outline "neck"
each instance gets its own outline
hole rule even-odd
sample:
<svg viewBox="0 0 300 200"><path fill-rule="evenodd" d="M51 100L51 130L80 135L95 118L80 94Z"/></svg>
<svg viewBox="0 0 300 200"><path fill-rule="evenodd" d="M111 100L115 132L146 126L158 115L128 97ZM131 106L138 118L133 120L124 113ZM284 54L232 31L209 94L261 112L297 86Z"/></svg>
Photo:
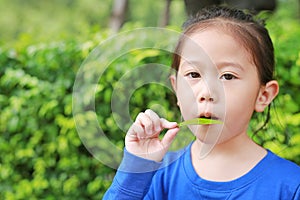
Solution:
<svg viewBox="0 0 300 200"><path fill-rule="evenodd" d="M192 157L192 162L196 172L197 172L200 177L210 180L221 181L229 181L241 176L251 170L266 154L266 150L261 147L251 140L246 133L238 135L223 143L218 143L213 146L212 144L206 144L197 139L193 144L191 149ZM225 169L226 173L223 173Z"/></svg>
<svg viewBox="0 0 300 200"><path fill-rule="evenodd" d="M232 157L233 155L240 154L242 155L247 154L255 154L258 152L264 151L265 153L265 150L254 142L246 133L241 133L225 142L221 143L209 144L204 143L198 139L194 142L193 146L194 152L198 152L198 158L200 159L204 159L208 157L223 156L228 156Z"/></svg>

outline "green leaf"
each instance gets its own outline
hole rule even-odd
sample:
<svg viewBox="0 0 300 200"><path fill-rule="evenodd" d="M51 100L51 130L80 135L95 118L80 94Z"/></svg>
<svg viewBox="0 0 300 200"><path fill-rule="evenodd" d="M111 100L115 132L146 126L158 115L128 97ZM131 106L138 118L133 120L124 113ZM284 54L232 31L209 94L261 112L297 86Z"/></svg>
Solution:
<svg viewBox="0 0 300 200"><path fill-rule="evenodd" d="M193 119L184 121L184 122L179 123L179 127L189 125L201 125L216 124L222 124L223 122L219 120L210 119L202 118L195 118Z"/></svg>

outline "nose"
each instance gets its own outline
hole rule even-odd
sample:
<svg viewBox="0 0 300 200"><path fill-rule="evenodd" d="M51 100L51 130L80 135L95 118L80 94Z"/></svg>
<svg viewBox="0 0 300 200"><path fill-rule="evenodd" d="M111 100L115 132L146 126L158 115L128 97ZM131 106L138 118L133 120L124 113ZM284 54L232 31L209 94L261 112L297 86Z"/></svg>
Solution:
<svg viewBox="0 0 300 200"><path fill-rule="evenodd" d="M206 102L210 102L212 103L216 101L216 100L212 87L208 87L208 85L206 84L201 84L200 89L199 87L198 101L202 103Z"/></svg>

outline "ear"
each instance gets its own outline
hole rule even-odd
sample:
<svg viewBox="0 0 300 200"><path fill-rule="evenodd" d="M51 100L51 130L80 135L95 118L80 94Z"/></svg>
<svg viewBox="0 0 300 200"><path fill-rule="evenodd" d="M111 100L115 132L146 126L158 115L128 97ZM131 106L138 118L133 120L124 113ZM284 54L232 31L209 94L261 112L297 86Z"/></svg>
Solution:
<svg viewBox="0 0 300 200"><path fill-rule="evenodd" d="M176 94L177 90L176 79L176 75L170 75L170 77L169 77L172 87Z"/></svg>
<svg viewBox="0 0 300 200"><path fill-rule="evenodd" d="M269 81L266 85L261 87L258 95L256 100L255 109L256 112L263 112L266 107L270 104L277 95L279 91L279 86L277 81L273 80L271 81Z"/></svg>
<svg viewBox="0 0 300 200"><path fill-rule="evenodd" d="M169 78L173 89L175 93L176 97L177 95L177 88L176 79L176 75L171 75ZM177 100L177 104L179 107L179 103Z"/></svg>

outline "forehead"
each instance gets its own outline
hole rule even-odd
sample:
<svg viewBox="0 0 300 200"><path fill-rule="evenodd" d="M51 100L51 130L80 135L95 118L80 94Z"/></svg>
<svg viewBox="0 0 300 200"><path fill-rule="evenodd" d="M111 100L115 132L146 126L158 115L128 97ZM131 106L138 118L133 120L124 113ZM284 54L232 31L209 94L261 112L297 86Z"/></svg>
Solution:
<svg viewBox="0 0 300 200"><path fill-rule="evenodd" d="M249 63L254 63L251 55L247 49L241 43L237 36L230 31L223 31L222 29L214 28L205 28L207 29L202 29L185 36L184 41L182 48L182 57L187 60L191 60L208 59L213 62L224 61L224 60L232 62L235 61Z"/></svg>

